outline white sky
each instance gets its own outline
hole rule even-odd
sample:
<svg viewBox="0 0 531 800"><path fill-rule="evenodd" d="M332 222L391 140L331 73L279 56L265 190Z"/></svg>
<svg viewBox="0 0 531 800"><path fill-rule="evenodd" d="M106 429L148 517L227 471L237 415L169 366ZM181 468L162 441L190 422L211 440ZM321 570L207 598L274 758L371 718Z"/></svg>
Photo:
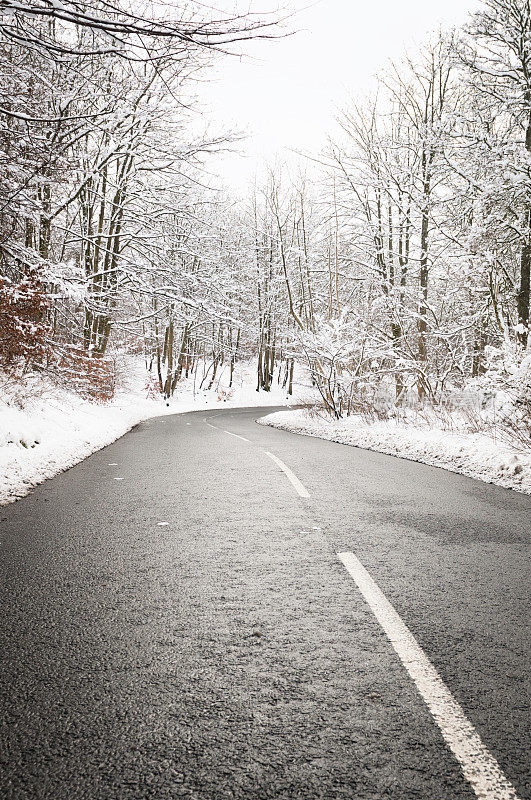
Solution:
<svg viewBox="0 0 531 800"><path fill-rule="evenodd" d="M213 130L223 127L247 132L249 136L239 147L239 155L217 156L207 166L218 173L236 192L243 192L247 184L265 162L290 159L289 151L293 149L316 153L324 146L328 135L333 132L336 110L343 105L349 95L363 94L371 88L373 75L385 66L389 59L398 59L406 50L412 52L434 28L463 24L469 12L481 6L479 0L341 0L291 0L288 7L298 12L286 24L296 34L280 40L248 43L241 48L247 55L243 58L225 57L208 73L209 81L199 87L199 97L210 109ZM236 5L240 11L268 12L277 9L278 3L271 0L243 0ZM234 11L235 0L211 0L212 5L225 11Z"/></svg>

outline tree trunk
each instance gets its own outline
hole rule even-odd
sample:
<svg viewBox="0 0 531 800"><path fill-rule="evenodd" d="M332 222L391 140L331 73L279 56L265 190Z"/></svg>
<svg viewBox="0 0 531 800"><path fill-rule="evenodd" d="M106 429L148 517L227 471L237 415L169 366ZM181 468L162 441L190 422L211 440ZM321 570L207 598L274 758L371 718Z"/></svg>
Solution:
<svg viewBox="0 0 531 800"><path fill-rule="evenodd" d="M425 382L422 377L420 371L427 362L428 357L426 336L427 330L428 296L428 255L429 233L429 202L431 191L431 166L434 152L424 149L422 155L423 192L422 197L422 208L420 242L420 269L419 280L420 296L417 327L419 336L418 343L419 376L418 383L418 396L421 401L426 395Z"/></svg>
<svg viewBox="0 0 531 800"><path fill-rule="evenodd" d="M517 307L518 321L520 328L518 335L518 339L524 349L527 347L528 337L530 302L531 246L531 199L528 198L528 206L525 213L525 241L522 247L520 263L520 284L517 296ZM527 126L525 144L527 152L531 154L531 112L530 114ZM531 107L531 94L527 93L526 98L528 107Z"/></svg>

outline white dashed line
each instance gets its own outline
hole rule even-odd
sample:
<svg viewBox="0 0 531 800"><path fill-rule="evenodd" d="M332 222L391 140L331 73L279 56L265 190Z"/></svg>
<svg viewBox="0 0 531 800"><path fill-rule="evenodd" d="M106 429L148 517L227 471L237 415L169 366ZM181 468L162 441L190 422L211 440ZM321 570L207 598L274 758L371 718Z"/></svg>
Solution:
<svg viewBox="0 0 531 800"><path fill-rule="evenodd" d="M304 486L292 471L275 455L267 451L262 451L275 462L286 475L293 486L299 495L304 498L309 498L310 496L308 492Z"/></svg>
<svg viewBox="0 0 531 800"><path fill-rule="evenodd" d="M393 647L409 674L439 727L446 742L459 762L463 772L477 796L483 800L518 800L515 790L503 774L496 760L487 750L476 731L412 634L380 589L354 554L346 552L338 555L391 642Z"/></svg>
<svg viewBox="0 0 531 800"><path fill-rule="evenodd" d="M246 442L250 443L250 440L240 435L231 432L224 429L223 432L236 438L238 438ZM209 426L211 428L217 430L222 430L216 426L212 425L212 424L205 420L205 424Z"/></svg>
<svg viewBox="0 0 531 800"><path fill-rule="evenodd" d="M250 442L250 440L244 437L226 430L224 430L225 433L232 436L236 438L238 438L246 442Z"/></svg>

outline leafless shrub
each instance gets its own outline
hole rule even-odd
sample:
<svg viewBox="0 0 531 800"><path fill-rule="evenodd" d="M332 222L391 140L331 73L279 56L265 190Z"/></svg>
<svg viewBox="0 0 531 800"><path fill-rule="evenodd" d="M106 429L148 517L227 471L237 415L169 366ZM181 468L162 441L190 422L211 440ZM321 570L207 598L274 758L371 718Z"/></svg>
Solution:
<svg viewBox="0 0 531 800"><path fill-rule="evenodd" d="M65 349L56 368L56 374L62 385L94 403L105 403L110 401L114 396L116 385L116 370L113 358L95 355L79 347L72 346Z"/></svg>

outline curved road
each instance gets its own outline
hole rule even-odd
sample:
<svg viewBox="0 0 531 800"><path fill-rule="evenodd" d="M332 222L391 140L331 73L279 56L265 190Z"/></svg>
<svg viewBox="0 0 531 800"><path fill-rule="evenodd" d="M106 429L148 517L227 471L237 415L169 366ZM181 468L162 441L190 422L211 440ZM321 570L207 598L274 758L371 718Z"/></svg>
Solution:
<svg viewBox="0 0 531 800"><path fill-rule="evenodd" d="M529 570L526 558L531 498L420 464L256 425L255 419L273 409L241 409L158 418L139 425L134 431L0 512L2 618L0 622L1 701L0 796L5 799L98 800L189 798L196 800L252 799L455 800L477 797L417 687L368 600L337 555L346 552L365 567L414 638L519 798L531 799L528 769L529 725L529 630L526 616ZM509 786L498 797L516 797Z"/></svg>

